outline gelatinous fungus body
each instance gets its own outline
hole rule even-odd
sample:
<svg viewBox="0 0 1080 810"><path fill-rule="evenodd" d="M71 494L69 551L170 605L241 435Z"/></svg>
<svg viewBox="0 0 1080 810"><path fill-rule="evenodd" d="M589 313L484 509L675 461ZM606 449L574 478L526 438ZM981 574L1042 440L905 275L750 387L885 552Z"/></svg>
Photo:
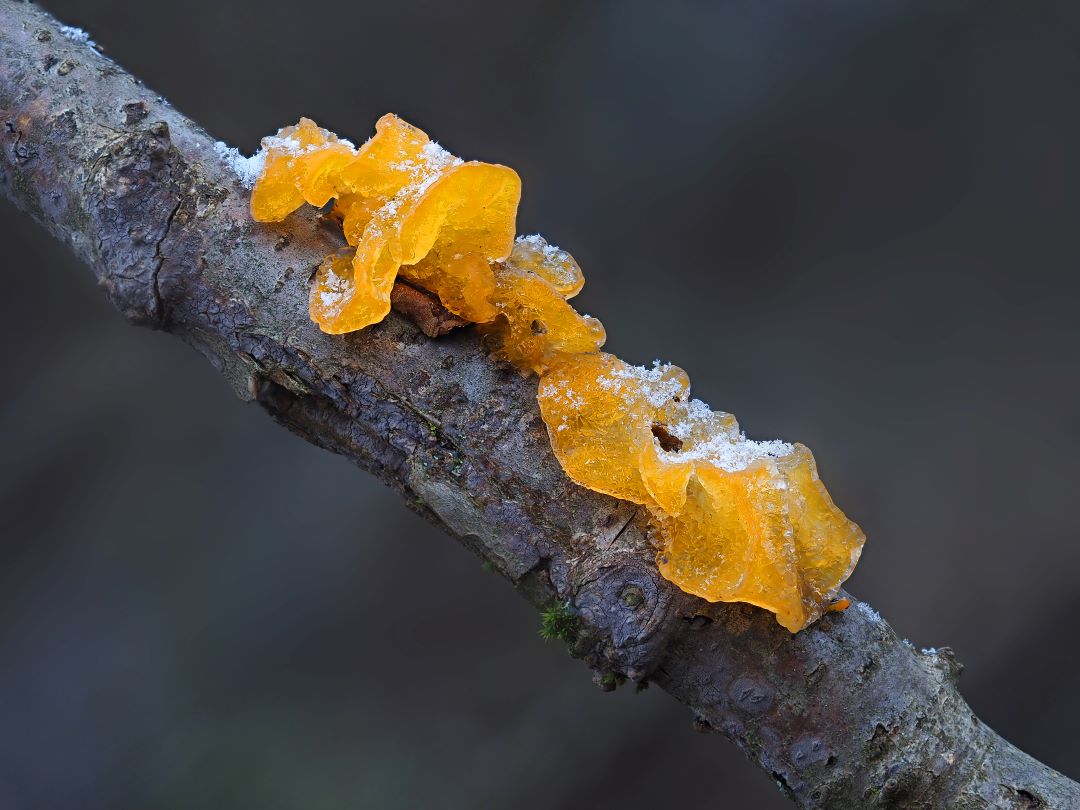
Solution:
<svg viewBox="0 0 1080 810"><path fill-rule="evenodd" d="M772 610L781 624L794 633L819 617L857 562L864 540L861 530L836 507L818 479L813 458L807 447L778 441L757 442L744 439L733 416L712 411L703 402L689 398L689 382L682 370L672 366L634 367L607 353L564 357L540 381L538 399L555 454L568 475L583 486L647 506L661 542L656 561L662 574L681 588L711 601L744 601Z"/></svg>
<svg viewBox="0 0 1080 810"><path fill-rule="evenodd" d="M585 487L646 506L658 544L657 565L662 575L682 589L711 601L745 601L771 610L783 626L796 633L821 615L858 560L865 536L833 503L818 478L813 456L802 444L746 441L735 419L689 397L689 377L676 366L636 367L600 351L606 336L600 321L577 312L568 301L582 289L584 277L574 258L537 235L513 238L521 186L517 174L504 166L460 160L395 115L380 118L374 136L358 149L307 119L263 141L264 167L252 195L252 214L259 221L280 221L305 203L321 207L331 201L349 247L326 258L316 271L310 297L310 317L328 334L355 331L385 318L397 275L434 294L453 315L477 324L491 353L522 371L540 374L538 400L555 455L570 478Z"/></svg>
<svg viewBox="0 0 1080 810"><path fill-rule="evenodd" d="M605 329L597 319L578 313L566 300L582 289L584 278L576 263L568 253L548 244L542 237L535 235L517 239L509 259L495 267L495 288L492 298L497 314L493 320L479 326L492 353L522 370L543 373L559 356L596 353L605 341Z"/></svg>
<svg viewBox="0 0 1080 810"><path fill-rule="evenodd" d="M321 206L333 199L348 243L355 248L349 267L341 257L324 263L317 272L310 299L310 315L324 332L350 332L381 321L389 311L391 290L399 272L438 293L449 310L469 320L488 320L496 315L490 299L495 283L490 262L508 257L513 244L520 183L517 173L505 166L460 160L429 139L425 133L392 115L385 115L376 124L376 134L358 149L306 119L265 141L266 163L252 195L252 214L259 221L279 221L304 203Z"/></svg>

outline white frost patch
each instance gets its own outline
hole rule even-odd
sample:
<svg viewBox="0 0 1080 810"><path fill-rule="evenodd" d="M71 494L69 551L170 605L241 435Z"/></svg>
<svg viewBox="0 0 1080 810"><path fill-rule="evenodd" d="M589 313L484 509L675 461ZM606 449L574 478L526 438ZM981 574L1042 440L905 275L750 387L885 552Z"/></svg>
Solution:
<svg viewBox="0 0 1080 810"><path fill-rule="evenodd" d="M871 621L877 623L882 623L883 621L881 617L870 605L865 602L858 601L853 605L852 609L858 611Z"/></svg>
<svg viewBox="0 0 1080 810"><path fill-rule="evenodd" d="M550 243L539 233L517 237L508 261L509 265L521 270L536 272L552 284L566 297L571 297L579 291L585 282L579 266L568 252Z"/></svg>
<svg viewBox="0 0 1080 810"><path fill-rule="evenodd" d="M265 153L272 150L284 153L291 156L297 156L308 152L312 152L319 147L315 144L309 144L306 148L302 147L301 142L293 136L289 136L274 135L264 137L261 142L261 151Z"/></svg>
<svg viewBox="0 0 1080 810"><path fill-rule="evenodd" d="M550 264L554 265L566 261L569 255L568 253L557 246L549 243L542 235L537 234L516 237L516 243L526 246L542 254L545 261Z"/></svg>
<svg viewBox="0 0 1080 810"><path fill-rule="evenodd" d="M382 228L396 228L400 222L401 214L420 202L434 183L443 177L447 171L463 164L463 160L454 156L434 141L429 141L422 146L418 156L389 164L391 169L409 174L408 181L398 191L395 196L387 200L375 213L365 229L365 238L373 238L378 236Z"/></svg>
<svg viewBox="0 0 1080 810"><path fill-rule="evenodd" d="M335 314L339 313L345 302L352 298L354 291L354 285L352 279L347 275L340 275L334 271L334 264L330 263L327 269L327 273L322 285L323 289L319 294L319 298L324 308L331 311Z"/></svg>
<svg viewBox="0 0 1080 810"><path fill-rule="evenodd" d="M768 458L780 458L790 455L793 451L793 445L780 440L756 441L747 439L742 434L737 441L730 441L726 435L720 435L707 442L701 443L685 452L676 453L675 457L681 462L698 460L710 463L728 472L736 472L746 469L756 462Z"/></svg>
<svg viewBox="0 0 1080 810"><path fill-rule="evenodd" d="M246 157L237 149L219 141L214 144L215 151L233 170L245 187L252 188L263 171L268 155L272 152L292 157L313 153L330 146L341 145L355 152L355 147L348 139L339 138L322 129L328 140L325 144L308 144L305 148L293 132L287 135L277 134L264 137L261 141L260 150L250 157Z"/></svg>
<svg viewBox="0 0 1080 810"><path fill-rule="evenodd" d="M225 161L237 176L243 186L249 189L253 187L261 172L265 163L266 153L265 149L261 150L251 157L244 157L237 148L229 146L221 140L214 144L215 153Z"/></svg>
<svg viewBox="0 0 1080 810"><path fill-rule="evenodd" d="M447 171L463 163L462 159L455 157L436 142L430 141L421 148L421 162L418 168L420 175L419 179L415 186L409 189L409 193L417 198L423 197L429 187Z"/></svg>
<svg viewBox="0 0 1080 810"><path fill-rule="evenodd" d="M606 390L616 393L622 392L628 382L640 384L629 389L633 392L642 391L651 405L657 408L662 407L676 397L683 395L687 389L685 377L672 372L673 366L669 364L663 364L658 360L654 360L652 368L619 363L596 382Z"/></svg>
<svg viewBox="0 0 1080 810"><path fill-rule="evenodd" d="M462 163L461 159L454 156L435 141L429 141L420 149L424 159L436 166L443 168Z"/></svg>
<svg viewBox="0 0 1080 810"><path fill-rule="evenodd" d="M60 27L60 34L68 39L78 43L85 44L96 49L98 47L96 42L91 39L87 32L80 28L71 26L64 25Z"/></svg>
<svg viewBox="0 0 1080 810"><path fill-rule="evenodd" d="M795 451L791 444L780 440L756 441L747 440L727 414L713 411L702 401L693 399L685 404L685 412L666 426L670 433L685 443L680 450L663 453L659 458L678 464L696 461L706 462L728 472L742 471L762 459L786 457ZM629 382L629 392L643 394L652 408L661 409L685 398L689 390L685 375L677 367L655 360L650 368L620 364L598 380L600 386L614 393L625 391ZM695 440L695 436L708 436L706 440Z"/></svg>
<svg viewBox="0 0 1080 810"><path fill-rule="evenodd" d="M796 453L793 444L780 440L755 441L747 439L730 414L711 410L708 405L697 399L687 400L689 384L684 372L677 367L655 360L651 367L629 365L616 360L605 366L593 385L615 397L627 400L625 419L631 420L650 419L662 424L665 429L682 443L681 447L665 450L655 432L656 425L629 420L625 427L631 440L637 441L637 436L647 437L655 444L657 461L674 466L698 463L731 473L743 471L765 460L786 458ZM555 399L568 411L586 412L589 406L587 390L579 390L562 381L556 382L545 378L539 385L539 397ZM778 489L788 485L781 475L772 484ZM563 430L567 418L564 414L563 424L556 426L556 432ZM651 427L655 435L649 437L647 432Z"/></svg>

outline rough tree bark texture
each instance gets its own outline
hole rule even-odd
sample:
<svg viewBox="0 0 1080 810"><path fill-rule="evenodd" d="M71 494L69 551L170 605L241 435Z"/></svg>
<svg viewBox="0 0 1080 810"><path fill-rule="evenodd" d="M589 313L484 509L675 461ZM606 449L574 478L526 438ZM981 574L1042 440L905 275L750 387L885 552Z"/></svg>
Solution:
<svg viewBox="0 0 1080 810"><path fill-rule="evenodd" d="M864 602L792 636L763 611L742 605L712 605L682 593L657 575L643 514L633 505L584 490L568 481L552 456L535 401L536 382L490 360L468 328L433 340L396 313L374 328L345 337L324 336L307 318L307 288L312 269L340 240L306 210L276 227L251 222L247 194L212 148L212 138L96 50L62 36L57 22L31 4L0 0L0 186L7 197L68 245L92 268L106 294L131 322L174 333L204 354L243 398L257 401L284 425L316 444L348 457L402 494L410 505L489 562L536 606L568 605L576 628L571 649L594 669L600 685L649 680L692 709L698 729L722 733L767 771L800 808L1080 808L1080 786L1014 748L977 719L954 688L959 667L948 649L929 655L912 649Z"/></svg>

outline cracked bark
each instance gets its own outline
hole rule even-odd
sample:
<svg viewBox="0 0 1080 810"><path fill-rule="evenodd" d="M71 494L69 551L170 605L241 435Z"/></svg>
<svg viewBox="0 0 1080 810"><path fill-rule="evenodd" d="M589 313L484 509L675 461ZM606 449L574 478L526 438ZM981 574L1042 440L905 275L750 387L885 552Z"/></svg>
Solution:
<svg viewBox="0 0 1080 810"><path fill-rule="evenodd" d="M324 335L306 318L307 284L314 265L341 244L306 211L276 226L256 225L248 215L248 195L213 150L212 138L100 53L61 36L57 21L30 4L0 0L0 186L7 197L71 248L92 268L107 296L131 322L171 332L201 351L244 399L255 400L281 423L321 447L343 454L402 494L410 506L482 556L538 608L566 602L581 621L573 649L607 686L623 678L654 683L692 709L697 729L724 734L772 776L798 807L1080 808L1080 786L1017 750L974 717L954 686L960 668L949 650L920 655L863 602L792 637L768 613L745 605L712 605L682 593L657 575L644 517L630 504L584 490L568 481L552 457L535 400L536 382L488 359L471 329L459 329L434 341L396 312L375 328L344 337ZM436 335L453 326L406 290L402 306Z"/></svg>

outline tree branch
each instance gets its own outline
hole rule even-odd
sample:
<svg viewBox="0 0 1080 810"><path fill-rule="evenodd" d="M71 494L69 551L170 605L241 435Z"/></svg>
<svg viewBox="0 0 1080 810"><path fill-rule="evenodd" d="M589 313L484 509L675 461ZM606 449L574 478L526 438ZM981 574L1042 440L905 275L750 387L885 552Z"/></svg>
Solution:
<svg viewBox="0 0 1080 810"><path fill-rule="evenodd" d="M434 341L397 313L373 328L341 338L322 334L307 318L307 286L312 269L341 243L306 212L275 226L256 225L249 216L248 195L213 148L213 139L93 48L63 37L55 20L31 4L0 0L0 184L5 195L74 250L94 271L105 293L130 321L173 333L202 352L244 399L255 400L284 425L317 445L346 456L402 494L410 506L486 559L537 607L567 610L571 650L597 672L598 683L609 688L622 679L653 682L693 710L697 729L722 732L770 774L799 807L1080 808L1080 786L1014 748L975 718L954 687L959 667L949 650L918 653L863 602L792 637L767 612L743 605L708 604L681 592L658 576L644 518L635 506L579 488L565 477L551 453L535 400L536 382L490 360L471 329L459 329ZM432 334L452 327L428 307ZM406 290L415 317L425 308Z"/></svg>

